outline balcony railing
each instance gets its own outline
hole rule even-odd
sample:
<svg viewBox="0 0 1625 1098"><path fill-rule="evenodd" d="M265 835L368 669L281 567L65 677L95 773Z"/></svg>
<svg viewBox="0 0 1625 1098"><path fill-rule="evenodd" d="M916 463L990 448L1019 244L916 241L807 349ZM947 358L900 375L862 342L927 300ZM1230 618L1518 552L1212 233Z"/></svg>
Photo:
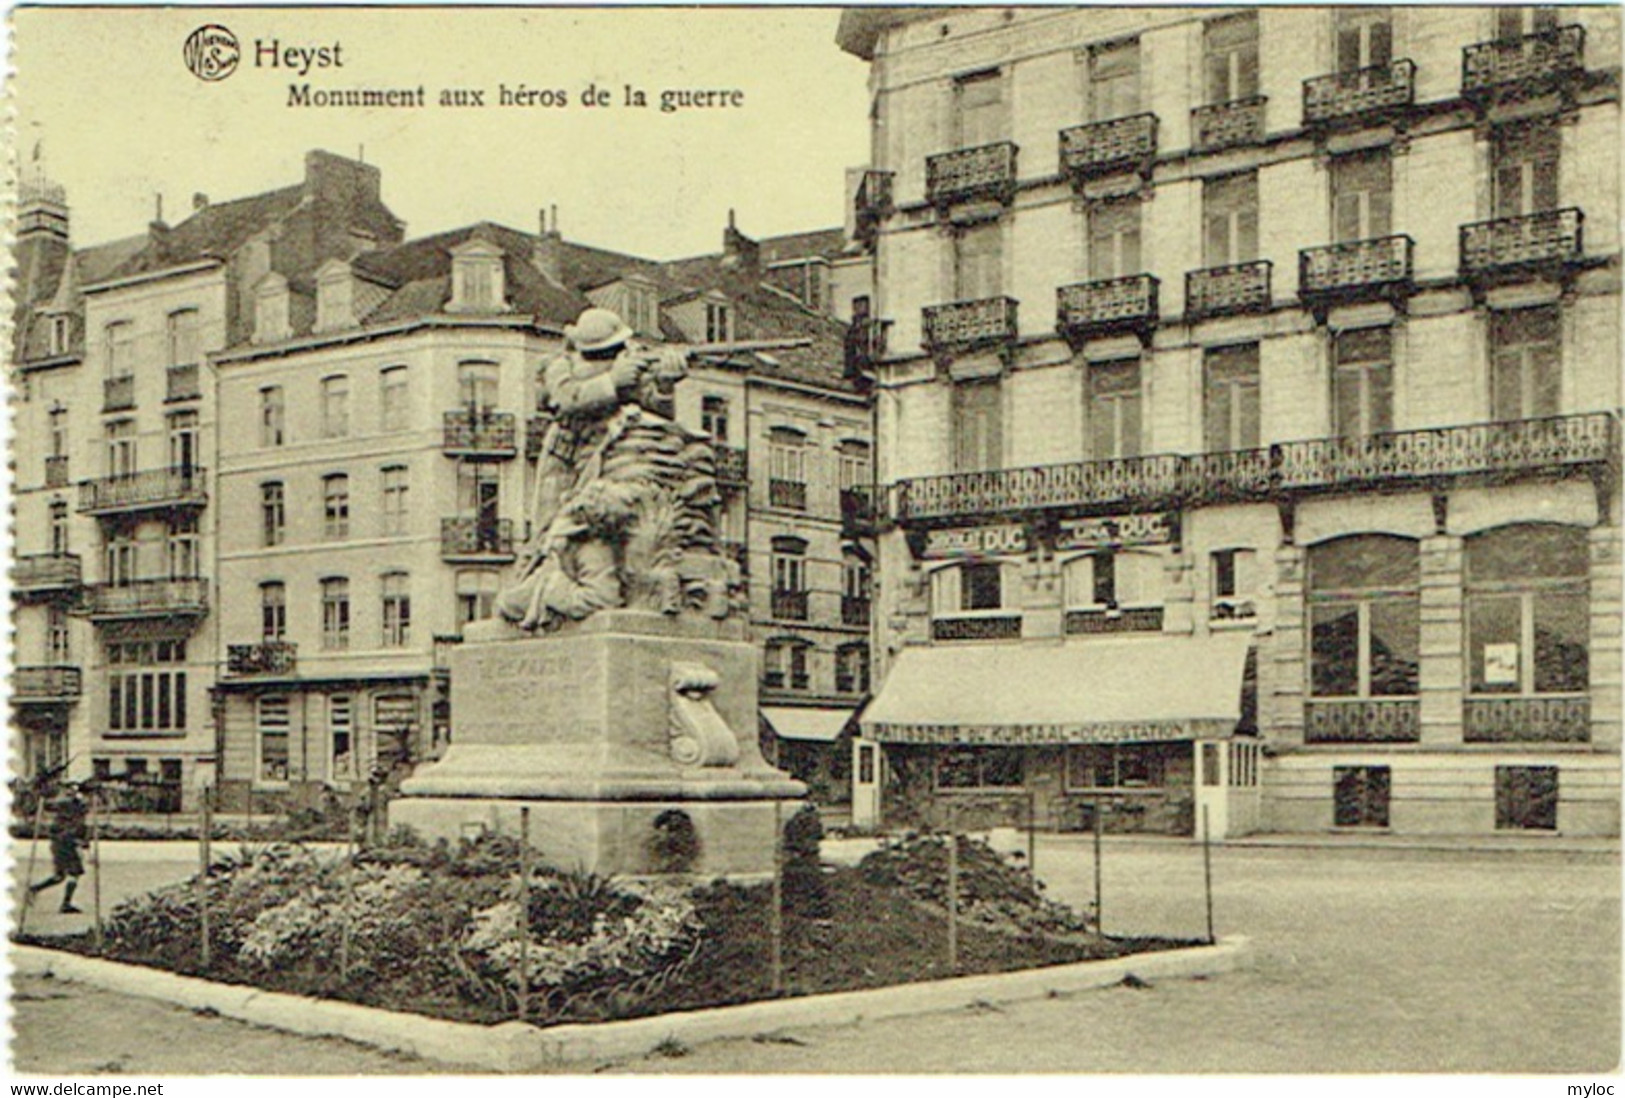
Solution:
<svg viewBox="0 0 1625 1098"><path fill-rule="evenodd" d="M1402 110L1414 102L1414 62L1400 59L1389 64L1372 66L1321 76L1303 82L1303 119L1306 126L1319 125L1346 120L1378 117Z"/></svg>
<svg viewBox="0 0 1625 1098"><path fill-rule="evenodd" d="M207 503L205 470L200 467L177 466L85 481L80 483L78 511L87 514L102 514L174 507L201 507Z"/></svg>
<svg viewBox="0 0 1625 1098"><path fill-rule="evenodd" d="M1147 171L1156 156L1158 145L1158 117L1150 112L1073 127L1060 131L1060 162L1062 171L1079 180L1130 170Z"/></svg>
<svg viewBox="0 0 1625 1098"><path fill-rule="evenodd" d="M14 671L12 697L15 704L45 704L65 702L78 698L82 692L82 676L80 667L64 665L46 665L42 666L20 666Z"/></svg>
<svg viewBox="0 0 1625 1098"><path fill-rule="evenodd" d="M1537 89L1584 68L1584 27L1571 25L1516 38L1482 42L1464 48L1462 67L1462 89L1464 95L1473 96L1516 85L1523 90Z"/></svg>
<svg viewBox="0 0 1625 1098"><path fill-rule="evenodd" d="M1310 743L1401 743L1418 742L1420 738L1419 702L1415 697L1375 699L1314 699L1306 703L1305 742Z"/></svg>
<svg viewBox="0 0 1625 1098"><path fill-rule="evenodd" d="M1265 109L1267 97L1255 96L1249 98L1195 108L1192 113L1193 148L1197 151L1212 151L1261 142L1265 134Z"/></svg>
<svg viewBox="0 0 1625 1098"><path fill-rule="evenodd" d="M454 457L475 457L512 458L516 452L516 418L512 413L491 411L482 409L463 409L444 413L443 421L443 454Z"/></svg>
<svg viewBox="0 0 1625 1098"><path fill-rule="evenodd" d="M859 317L852 320L848 327L845 339L844 352L845 377L850 381L862 380L872 373L875 367L886 355L886 339L889 322L873 317Z"/></svg>
<svg viewBox="0 0 1625 1098"><path fill-rule="evenodd" d="M985 640L1014 640L1020 638L1022 621L1021 614L983 615L959 617L937 617L932 620L932 639L939 642Z"/></svg>
<svg viewBox="0 0 1625 1098"><path fill-rule="evenodd" d="M140 580L125 584L103 584L87 587L84 605L85 611L93 620L103 620L178 615L192 616L205 614L208 609L208 582L200 578Z"/></svg>
<svg viewBox="0 0 1625 1098"><path fill-rule="evenodd" d="M540 455L548 429L554 421L551 417L542 415L529 416L526 422L525 445L525 458L534 460Z"/></svg>
<svg viewBox="0 0 1625 1098"><path fill-rule="evenodd" d="M1270 448L1259 448L1192 455L1183 458L1183 498L1192 503L1224 502L1263 498L1271 492L1274 485L1274 454Z"/></svg>
<svg viewBox="0 0 1625 1098"><path fill-rule="evenodd" d="M854 215L855 237L865 243L872 241L880 225L893 210L893 172L866 170L863 174L854 196Z"/></svg>
<svg viewBox="0 0 1625 1098"><path fill-rule="evenodd" d="M855 627L867 627L871 624L872 600L866 597L843 595L841 601L841 619L843 625Z"/></svg>
<svg viewBox="0 0 1625 1098"><path fill-rule="evenodd" d="M1141 607L1118 610L1075 609L1067 611L1064 618L1064 632L1068 635L1085 635L1126 632L1160 632L1163 627L1163 607Z"/></svg>
<svg viewBox="0 0 1625 1098"><path fill-rule="evenodd" d="M195 399L201 397L200 369L197 363L170 365L166 372L166 401L173 402Z"/></svg>
<svg viewBox="0 0 1625 1098"><path fill-rule="evenodd" d="M268 641L260 643L228 645L226 675L231 676L257 676L261 675L290 676L295 673L297 660L297 645L292 642Z"/></svg>
<svg viewBox="0 0 1625 1098"><path fill-rule="evenodd" d="M1395 235L1378 238L1340 243L1302 250L1299 254L1299 294L1304 299L1328 304L1338 300L1353 301L1397 292L1409 286L1412 278L1414 243L1408 235Z"/></svg>
<svg viewBox="0 0 1625 1098"><path fill-rule="evenodd" d="M769 502L771 506L804 511L807 506L807 489L806 482L776 479L769 479Z"/></svg>
<svg viewBox="0 0 1625 1098"><path fill-rule="evenodd" d="M1122 331L1149 331L1158 321L1160 280L1148 273L1089 282L1059 287L1057 291L1057 326L1059 331L1070 338L1079 340Z"/></svg>
<svg viewBox="0 0 1625 1098"><path fill-rule="evenodd" d="M1553 470L1565 467L1599 465L1615 460L1619 446L1616 421L1607 412L1583 415L1488 423L1286 443L1277 446L1279 484L1287 489L1381 483L1462 475Z"/></svg>
<svg viewBox="0 0 1625 1098"><path fill-rule="evenodd" d="M809 599L807 591L783 590L773 590L771 594L771 614L775 620L807 621L809 616Z"/></svg>
<svg viewBox="0 0 1625 1098"><path fill-rule="evenodd" d="M1003 346L1014 342L1017 336L1017 301L1007 297L991 298L956 302L926 307L923 311L923 330L925 346L934 351L960 351L983 347Z"/></svg>
<svg viewBox="0 0 1625 1098"><path fill-rule="evenodd" d="M1583 253L1583 212L1575 207L1463 225L1460 230L1460 269L1464 277L1491 275L1500 272L1568 263L1580 259Z"/></svg>
<svg viewBox="0 0 1625 1098"><path fill-rule="evenodd" d="M839 495L843 535L849 537L863 537L874 533L877 514L874 491L869 487L855 486L841 489Z"/></svg>
<svg viewBox="0 0 1625 1098"><path fill-rule="evenodd" d="M927 157L927 198L931 203L941 206L976 200L989 200L1007 203L1013 198L1015 188L1017 146L1010 142L999 142L981 146L961 149Z"/></svg>
<svg viewBox="0 0 1625 1098"><path fill-rule="evenodd" d="M745 486L748 481L747 451L743 448L719 444L714 445L716 476L719 485L729 488L739 488Z"/></svg>
<svg viewBox="0 0 1625 1098"><path fill-rule="evenodd" d="M1191 320L1264 311L1270 307L1272 262L1267 259L1192 271L1186 274L1186 316Z"/></svg>
<svg viewBox="0 0 1625 1098"><path fill-rule="evenodd" d="M72 590L80 586L82 573L81 560L77 554L31 554L17 558L12 570L12 591L17 594L25 594Z"/></svg>
<svg viewBox="0 0 1625 1098"><path fill-rule="evenodd" d="M515 555L512 519L487 519L460 516L443 518L441 530L441 558L449 562L472 561L511 561Z"/></svg>
<svg viewBox="0 0 1625 1098"><path fill-rule="evenodd" d="M898 495L898 517L904 521L1051 508L1111 506L1130 501L1177 500L1184 480L1184 458L1178 455L1151 456L922 477L902 482Z"/></svg>
<svg viewBox="0 0 1625 1098"><path fill-rule="evenodd" d="M70 483L69 468L69 460L67 455L50 455L45 458L45 488L64 488Z"/></svg>
<svg viewBox="0 0 1625 1098"><path fill-rule="evenodd" d="M128 410L135 407L135 379L133 373L121 376L104 379L104 397L103 412L110 412Z"/></svg>
<svg viewBox="0 0 1625 1098"><path fill-rule="evenodd" d="M1549 743L1560 742L1581 743L1590 741L1590 700L1584 696L1563 696L1559 697L1524 697L1468 698L1465 703L1464 740L1470 743Z"/></svg>

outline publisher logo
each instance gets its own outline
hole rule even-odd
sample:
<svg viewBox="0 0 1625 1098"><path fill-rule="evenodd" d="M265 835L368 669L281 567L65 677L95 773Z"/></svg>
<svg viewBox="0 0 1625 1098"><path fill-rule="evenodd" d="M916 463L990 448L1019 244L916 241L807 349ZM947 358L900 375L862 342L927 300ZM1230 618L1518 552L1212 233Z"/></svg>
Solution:
<svg viewBox="0 0 1625 1098"><path fill-rule="evenodd" d="M209 82L222 81L236 70L240 57L240 47L236 36L226 27L214 23L198 27L187 39L182 52L186 66L199 79Z"/></svg>

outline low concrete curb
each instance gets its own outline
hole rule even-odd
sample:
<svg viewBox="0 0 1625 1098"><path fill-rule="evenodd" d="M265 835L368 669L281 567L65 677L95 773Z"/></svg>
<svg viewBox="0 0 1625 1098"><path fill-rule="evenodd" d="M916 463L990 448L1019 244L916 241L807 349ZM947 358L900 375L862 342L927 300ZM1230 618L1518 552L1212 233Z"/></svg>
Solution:
<svg viewBox="0 0 1625 1098"><path fill-rule="evenodd" d="M1111 986L1131 973L1145 980L1217 975L1251 965L1251 943L1245 936L1226 936L1215 945L1140 954L1130 957L990 975L972 976L867 990L806 996L612 1022L537 1027L515 1021L491 1026L443 1021L410 1014L241 987L32 946L12 946L15 972L59 978L125 994L155 999L195 1010L211 1009L221 1015L306 1036L336 1036L383 1049L404 1052L457 1065L517 1073L572 1064L640 1057L668 1038L687 1044L773 1032L793 1027L830 1026L884 1018L950 1011L979 1003L1007 1003Z"/></svg>

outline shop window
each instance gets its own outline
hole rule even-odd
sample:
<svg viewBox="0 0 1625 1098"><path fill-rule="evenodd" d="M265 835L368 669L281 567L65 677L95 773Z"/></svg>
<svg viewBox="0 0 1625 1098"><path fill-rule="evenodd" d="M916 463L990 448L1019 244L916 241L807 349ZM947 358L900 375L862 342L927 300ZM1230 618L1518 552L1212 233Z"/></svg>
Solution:
<svg viewBox="0 0 1625 1098"><path fill-rule="evenodd" d="M266 696L257 700L257 730L259 763L258 776L261 782L283 783L289 781L291 706L286 696Z"/></svg>
<svg viewBox="0 0 1625 1098"><path fill-rule="evenodd" d="M1022 748L999 747L947 747L936 753L935 787L940 790L965 790L1021 787L1024 780L1023 766L1024 752Z"/></svg>
<svg viewBox="0 0 1625 1098"><path fill-rule="evenodd" d="M1503 830L1555 830L1557 825L1558 794L1558 768L1543 766L1497 766L1495 771L1496 827Z"/></svg>
<svg viewBox="0 0 1625 1098"><path fill-rule="evenodd" d="M1467 539L1465 546L1470 692L1475 695L1584 695L1589 689L1589 615L1587 538L1584 530L1572 527L1530 524L1491 529Z"/></svg>
<svg viewBox="0 0 1625 1098"><path fill-rule="evenodd" d="M328 700L328 722L330 746L331 775L335 778L354 777L354 698L349 695L331 695Z"/></svg>
<svg viewBox="0 0 1625 1098"><path fill-rule="evenodd" d="M1334 767L1334 824L1339 827L1389 827L1390 768L1385 766L1355 766L1351 767Z"/></svg>
<svg viewBox="0 0 1625 1098"><path fill-rule="evenodd" d="M1257 570L1257 553L1251 549L1229 548L1210 553L1211 596L1211 617L1214 621L1251 619L1256 616Z"/></svg>
<svg viewBox="0 0 1625 1098"><path fill-rule="evenodd" d="M1311 644L1311 694L1316 697L1374 698L1417 695L1418 689L1420 632L1419 599L1419 552L1415 540L1386 535L1362 535L1335 539L1309 549Z"/></svg>
<svg viewBox="0 0 1625 1098"><path fill-rule="evenodd" d="M1069 790L1108 790L1132 788L1162 788L1165 783L1165 758L1160 750L1152 746L1125 744L1074 745L1066 750L1066 783Z"/></svg>

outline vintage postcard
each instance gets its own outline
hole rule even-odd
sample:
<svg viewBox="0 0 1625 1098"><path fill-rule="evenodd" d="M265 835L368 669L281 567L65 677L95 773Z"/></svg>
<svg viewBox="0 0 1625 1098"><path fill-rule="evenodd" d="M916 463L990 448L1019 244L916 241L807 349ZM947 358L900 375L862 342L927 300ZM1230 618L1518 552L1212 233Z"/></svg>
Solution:
<svg viewBox="0 0 1625 1098"><path fill-rule="evenodd" d="M1177 1076L1416 1073L1547 1074L1573 1098L1611 1096L1620 1060L1621 555L1620 8L1613 6L1156 6L1133 7L17 7L11 14L9 293L10 1072L51 1085L99 1076L314 1076L643 1073Z"/></svg>

